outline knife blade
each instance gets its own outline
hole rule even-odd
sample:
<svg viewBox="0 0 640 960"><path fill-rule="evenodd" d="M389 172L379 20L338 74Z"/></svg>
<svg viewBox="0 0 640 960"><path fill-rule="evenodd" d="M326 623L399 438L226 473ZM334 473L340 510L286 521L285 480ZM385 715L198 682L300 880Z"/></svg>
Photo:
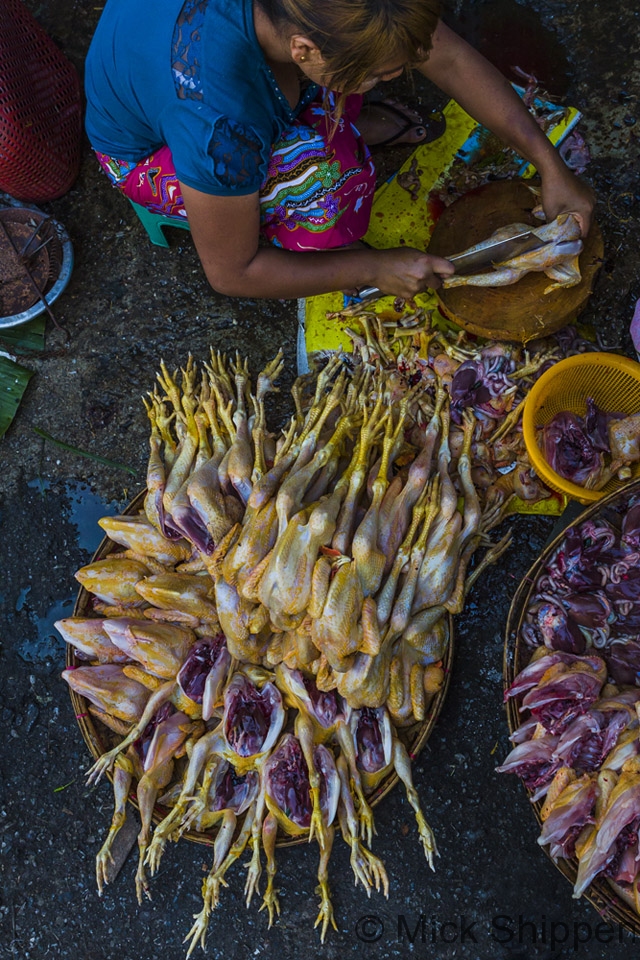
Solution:
<svg viewBox="0 0 640 960"><path fill-rule="evenodd" d="M455 265L455 273L458 275L471 273L478 269L495 263L499 263L511 258L540 248L546 245L546 241L542 240L535 234L530 231L520 231L514 235L478 245L458 254L444 257Z"/></svg>
<svg viewBox="0 0 640 960"><path fill-rule="evenodd" d="M455 274L462 275L470 273L496 262L501 262L517 255L523 254L546 246L549 241L544 241L531 231L520 231L514 235L477 246L461 253L442 257L455 265ZM377 287L368 287L358 291L357 296L349 299L361 302L368 302L376 299L383 295Z"/></svg>

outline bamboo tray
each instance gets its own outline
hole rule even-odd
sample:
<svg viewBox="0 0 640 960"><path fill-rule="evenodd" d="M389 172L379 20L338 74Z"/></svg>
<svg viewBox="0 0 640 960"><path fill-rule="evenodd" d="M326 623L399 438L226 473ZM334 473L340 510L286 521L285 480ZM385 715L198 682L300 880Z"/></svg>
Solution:
<svg viewBox="0 0 640 960"><path fill-rule="evenodd" d="M428 705L429 713L423 722L397 729L397 733L407 749L411 759L415 759L424 747L432 733L445 701L450 679L454 653L453 617L449 616L449 640L443 661L444 675L443 685ZM118 737L89 713L89 702L83 697L70 689L71 700L76 718L83 737L93 757L97 759L119 742ZM377 806L395 786L399 779L394 770L366 797L372 807ZM74 617L92 617L91 603L92 595L81 586L77 596L73 612ZM104 559L111 553L123 549L105 536L92 558L92 562ZM188 831L182 836L194 842L211 845L216 835L216 829L207 832ZM146 490L142 490L122 512L126 515L135 515L142 511ZM74 648L67 644L66 667L74 667L88 664L76 656ZM280 832L277 846L284 847L308 842L306 837L291 839ZM156 803L152 821L156 826L170 810ZM138 807L135 791L128 798L137 811ZM112 782L112 772L106 774Z"/></svg>
<svg viewBox="0 0 640 960"><path fill-rule="evenodd" d="M552 554L565 538L569 524L545 547L540 556L520 582L510 608L506 627L503 664L503 687L505 691L513 682L518 674L529 662L531 651L521 640L521 629L530 599L541 571ZM597 878L582 896L593 905L604 920L614 922L624 927L635 935L640 935L640 917L634 908L632 900L626 892L612 880ZM640 479L630 483L584 510L573 523L577 524L597 516L613 522L614 526L619 526L620 514L618 510L635 494L640 493ZM573 886L577 877L578 863L576 857L570 860L550 857L549 848L545 845L544 850L557 868ZM510 735L514 733L522 719L519 713L522 697L511 699L505 704ZM543 801L531 803L538 825L542 826L541 812ZM527 790L528 797L532 797L532 792Z"/></svg>

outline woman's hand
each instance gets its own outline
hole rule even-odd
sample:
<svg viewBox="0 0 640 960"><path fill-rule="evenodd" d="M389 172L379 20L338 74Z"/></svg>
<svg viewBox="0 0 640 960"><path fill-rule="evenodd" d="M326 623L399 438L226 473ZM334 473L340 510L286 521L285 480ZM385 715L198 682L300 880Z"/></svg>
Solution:
<svg viewBox="0 0 640 960"><path fill-rule="evenodd" d="M440 22L433 37L433 47L427 60L417 68L463 107L467 112L535 166L542 178L542 202L547 219L552 220L561 213L574 213L580 222L583 236L589 231L595 196L587 185L574 176L505 78L498 70L444 24Z"/></svg>
<svg viewBox="0 0 640 960"><path fill-rule="evenodd" d="M547 171L541 171L542 203L547 220L552 221L559 215L565 213L572 213L579 221L583 238L587 236L590 227L595 201L595 194L591 187L572 173L566 166L558 154L558 163L553 165L552 169Z"/></svg>
<svg viewBox="0 0 640 960"><path fill-rule="evenodd" d="M444 277L452 275L455 271L453 264L443 258L432 256L413 248L395 248L387 250L371 251L375 257L373 285L377 286L383 293L409 299L429 288L436 289L440 287Z"/></svg>
<svg viewBox="0 0 640 960"><path fill-rule="evenodd" d="M236 197L220 197L203 194L182 183L181 187L194 242L208 279L214 289L228 296L283 298L307 297L339 290L353 290L368 286L378 286L384 293L408 299L427 289L440 286L441 277L454 273L453 264L410 247L379 251L365 248L303 253L259 246L259 194Z"/></svg>

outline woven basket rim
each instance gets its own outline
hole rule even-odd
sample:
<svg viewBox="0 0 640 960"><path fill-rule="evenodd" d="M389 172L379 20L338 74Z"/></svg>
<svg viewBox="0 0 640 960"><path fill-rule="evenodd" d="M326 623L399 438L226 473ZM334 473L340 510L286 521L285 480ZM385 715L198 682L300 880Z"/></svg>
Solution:
<svg viewBox="0 0 640 960"><path fill-rule="evenodd" d="M411 759L415 759L425 746L434 729L444 704L450 682L454 656L454 640L453 617L449 613L448 618L449 641L443 659L444 679L443 684L429 704L429 713L425 720L403 728L396 728L396 733L407 749ZM106 750L99 729L106 730L100 722L89 713L89 701L69 688L74 714L84 740L96 761ZM377 806L400 781L396 772L392 771L370 792L365 794L371 807ZM78 591L73 611L73 617L92 615L86 608L92 596L82 587ZM212 845L218 831L213 829L205 832L188 831L183 834L184 838L196 843ZM118 545L105 536L92 556L91 563L103 559L110 553L120 549ZM134 515L140 512L147 492L145 488L124 508L122 515ZM277 847L293 846L308 842L307 836L289 838L279 829ZM66 657L66 667L86 666L86 662L78 658L72 645L67 644ZM165 817L169 809L155 805L152 821L155 826ZM135 809L139 810L135 792L130 794L129 801ZM107 776L113 783L113 774L108 770ZM110 738L115 736L112 731L108 731Z"/></svg>
<svg viewBox="0 0 640 960"><path fill-rule="evenodd" d="M636 479L586 508L577 518L573 520L545 546L540 555L521 580L510 606L506 625L503 658L503 690L506 691L524 666L523 644L519 642L521 625L539 574L549 558L565 538L568 528L581 523L620 501L640 492L640 479ZM640 935L640 917L633 907L625 891L611 880L596 878L582 896L593 905L604 920L616 922L636 935ZM578 870L577 858L568 859L552 858L546 845L543 851L561 873L574 885ZM505 707L510 736L520 726L522 719L518 710L523 696L507 700ZM541 812L543 801L530 802L538 825L542 826ZM534 793L522 785L530 800Z"/></svg>

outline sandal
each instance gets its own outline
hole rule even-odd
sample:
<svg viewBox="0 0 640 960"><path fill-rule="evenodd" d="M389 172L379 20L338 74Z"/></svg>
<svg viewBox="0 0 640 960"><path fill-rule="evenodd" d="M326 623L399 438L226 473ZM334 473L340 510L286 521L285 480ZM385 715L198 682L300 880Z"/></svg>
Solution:
<svg viewBox="0 0 640 960"><path fill-rule="evenodd" d="M416 121L407 116L405 111L399 108L393 101L385 100L374 100L368 102L367 106L379 106L402 121L401 126L392 135L381 141L374 143L368 143L368 147L387 147L398 143L404 135L413 129L418 130L424 130L424 137L414 141L412 145L416 146L420 144L429 143L437 139L444 133L446 126L446 119L440 111L434 111L425 119Z"/></svg>

